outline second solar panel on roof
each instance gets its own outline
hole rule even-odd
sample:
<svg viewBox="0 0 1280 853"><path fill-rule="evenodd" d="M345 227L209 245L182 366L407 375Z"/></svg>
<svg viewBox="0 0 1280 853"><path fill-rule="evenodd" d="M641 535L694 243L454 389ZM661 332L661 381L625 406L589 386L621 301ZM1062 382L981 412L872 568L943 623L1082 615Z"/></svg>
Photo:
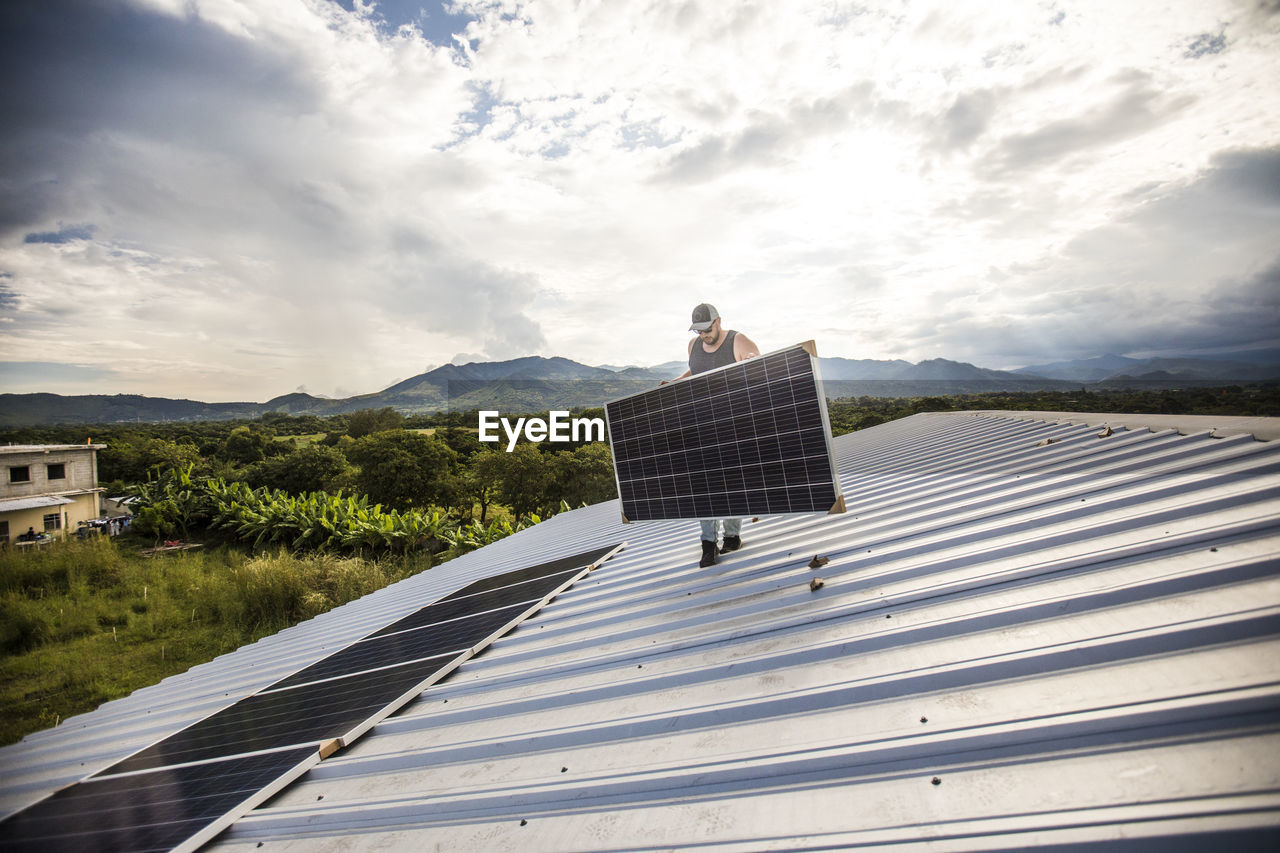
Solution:
<svg viewBox="0 0 1280 853"><path fill-rule="evenodd" d="M750 515L844 511L835 473L823 394L810 343L742 361L606 404L606 414L625 521L732 517Z"/></svg>
<svg viewBox="0 0 1280 853"><path fill-rule="evenodd" d="M473 582L439 601L426 606L235 703L116 763L106 773L130 772L179 763L209 760L252 751L277 749L309 741L341 739L436 675L443 676L480 645L488 642L620 546L610 546Z"/></svg>
<svg viewBox="0 0 1280 853"><path fill-rule="evenodd" d="M214 836L244 812L262 802L321 760L314 745L272 752L237 756L217 761L174 768L164 767L146 772L92 777L64 789L0 823L0 850L51 853L115 853L119 851L162 851L192 849Z"/></svg>
<svg viewBox="0 0 1280 853"><path fill-rule="evenodd" d="M623 546L613 545L481 579L374 632L319 661L227 707L0 822L0 850L152 850L193 849L321 759L321 754L350 742L529 615Z"/></svg>

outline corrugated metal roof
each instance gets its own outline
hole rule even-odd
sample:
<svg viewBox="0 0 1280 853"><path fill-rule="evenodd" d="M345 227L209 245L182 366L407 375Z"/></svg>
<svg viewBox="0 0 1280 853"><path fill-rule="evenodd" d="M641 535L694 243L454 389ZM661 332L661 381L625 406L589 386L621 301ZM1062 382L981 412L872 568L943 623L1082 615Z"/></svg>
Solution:
<svg viewBox="0 0 1280 853"><path fill-rule="evenodd" d="M1275 842L1280 818L1280 446L1241 435L1117 428L1101 439L1097 424L1029 420L998 413L918 415L835 439L834 445L849 511L843 516L779 516L744 525L744 548L710 569L698 569L698 527L692 521L621 525L615 501L568 513L0 751L0 807L7 812L133 751L472 579L625 538L627 548L493 648L233 827L214 844L231 849L404 848L571 850L683 848L804 849L928 841L943 850L1154 839L1193 847L1204 832L1241 845ZM820 571L806 567L816 553L831 559Z"/></svg>
<svg viewBox="0 0 1280 853"><path fill-rule="evenodd" d="M65 497L47 495L21 498L0 499L0 512L9 512L37 508L70 504L75 502Z"/></svg>

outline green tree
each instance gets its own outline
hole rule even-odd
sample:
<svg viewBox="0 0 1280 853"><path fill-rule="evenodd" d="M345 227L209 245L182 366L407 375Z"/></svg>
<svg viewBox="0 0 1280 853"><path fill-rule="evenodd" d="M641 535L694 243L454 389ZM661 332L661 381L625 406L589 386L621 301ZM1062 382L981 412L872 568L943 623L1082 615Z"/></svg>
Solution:
<svg viewBox="0 0 1280 853"><path fill-rule="evenodd" d="M213 499L207 488L207 478L194 476L192 466L184 469L171 469L138 487L138 513L132 526L140 532L154 534L157 539L175 532L180 532L183 538L188 538L193 529L203 528L213 512Z"/></svg>
<svg viewBox="0 0 1280 853"><path fill-rule="evenodd" d="M262 429L256 426L239 426L233 429L227 437L223 446L222 455L229 460L244 464L258 462L269 456L278 454L280 450L276 445L273 432Z"/></svg>
<svg viewBox="0 0 1280 853"><path fill-rule="evenodd" d="M357 439L375 433L403 428L405 418L391 407L384 407L380 409L366 409L354 412L349 416L346 433L353 438Z"/></svg>
<svg viewBox="0 0 1280 853"><path fill-rule="evenodd" d="M464 470L460 478L460 496L466 503L468 513L476 503L480 506L480 523L485 524L489 507L493 501L499 497L502 483L504 460L502 451L483 450L471 457L470 463Z"/></svg>
<svg viewBox="0 0 1280 853"><path fill-rule="evenodd" d="M271 458L254 464L245 476L246 481L255 486L265 486L295 494L319 491L334 491L339 488L350 466L344 453L337 448L314 444L306 444L285 455Z"/></svg>
<svg viewBox="0 0 1280 853"><path fill-rule="evenodd" d="M295 416L282 412L265 412L259 419L260 423L269 428L277 435L298 435L324 432L328 426L327 419L312 415L301 415Z"/></svg>
<svg viewBox="0 0 1280 853"><path fill-rule="evenodd" d="M456 453L443 442L433 437L405 431L384 431L365 436L353 442L346 453L348 459L361 469L355 478L358 488L376 503L403 509L413 506L448 505L452 503L457 486L455 474Z"/></svg>
<svg viewBox="0 0 1280 853"><path fill-rule="evenodd" d="M463 459L469 459L475 455L487 449L485 444L480 442L475 431L470 429L459 427L446 427L437 429L435 435L447 444Z"/></svg>
<svg viewBox="0 0 1280 853"><path fill-rule="evenodd" d="M113 441L98 455L99 481L121 481L127 483L140 483L167 471L198 467L202 461L199 451L193 444L177 442L161 438L152 438L137 435L118 441Z"/></svg>
<svg viewBox="0 0 1280 853"><path fill-rule="evenodd" d="M490 463L498 476L500 501L509 507L516 516L538 511L552 503L551 494L554 481L554 472L548 455L542 453L534 443L520 443L510 452L493 451L494 461Z"/></svg>
<svg viewBox="0 0 1280 853"><path fill-rule="evenodd" d="M554 481L549 496L553 505L562 501L571 506L596 503L618 497L611 455L608 446L602 443L592 443L583 445L571 451L556 452L550 461Z"/></svg>

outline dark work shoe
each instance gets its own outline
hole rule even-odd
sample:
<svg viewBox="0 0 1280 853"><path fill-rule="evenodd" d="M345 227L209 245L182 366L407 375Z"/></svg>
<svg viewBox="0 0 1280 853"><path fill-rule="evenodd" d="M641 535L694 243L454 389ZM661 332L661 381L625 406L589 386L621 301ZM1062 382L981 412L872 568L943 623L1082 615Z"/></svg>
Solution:
<svg viewBox="0 0 1280 853"><path fill-rule="evenodd" d="M724 536L723 545L720 549L720 554L738 550L741 546L741 540L739 536Z"/></svg>
<svg viewBox="0 0 1280 853"><path fill-rule="evenodd" d="M716 564L717 560L717 550L715 541L702 540L702 554L699 567L708 567Z"/></svg>

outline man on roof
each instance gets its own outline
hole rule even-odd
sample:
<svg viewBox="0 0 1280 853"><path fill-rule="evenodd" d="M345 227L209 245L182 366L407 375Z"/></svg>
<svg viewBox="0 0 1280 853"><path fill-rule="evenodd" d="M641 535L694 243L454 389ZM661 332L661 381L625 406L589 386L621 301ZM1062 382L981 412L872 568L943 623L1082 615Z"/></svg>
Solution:
<svg viewBox="0 0 1280 853"><path fill-rule="evenodd" d="M688 351L689 368L676 379L681 379L760 355L757 345L743 333L723 328L721 317L715 307L707 303L702 303L693 308L690 330L698 334L690 341ZM707 567L716 564L718 553L726 553L741 548L741 518L701 519L701 538L702 554L699 567ZM721 524L723 528L723 544L718 550L717 545Z"/></svg>

